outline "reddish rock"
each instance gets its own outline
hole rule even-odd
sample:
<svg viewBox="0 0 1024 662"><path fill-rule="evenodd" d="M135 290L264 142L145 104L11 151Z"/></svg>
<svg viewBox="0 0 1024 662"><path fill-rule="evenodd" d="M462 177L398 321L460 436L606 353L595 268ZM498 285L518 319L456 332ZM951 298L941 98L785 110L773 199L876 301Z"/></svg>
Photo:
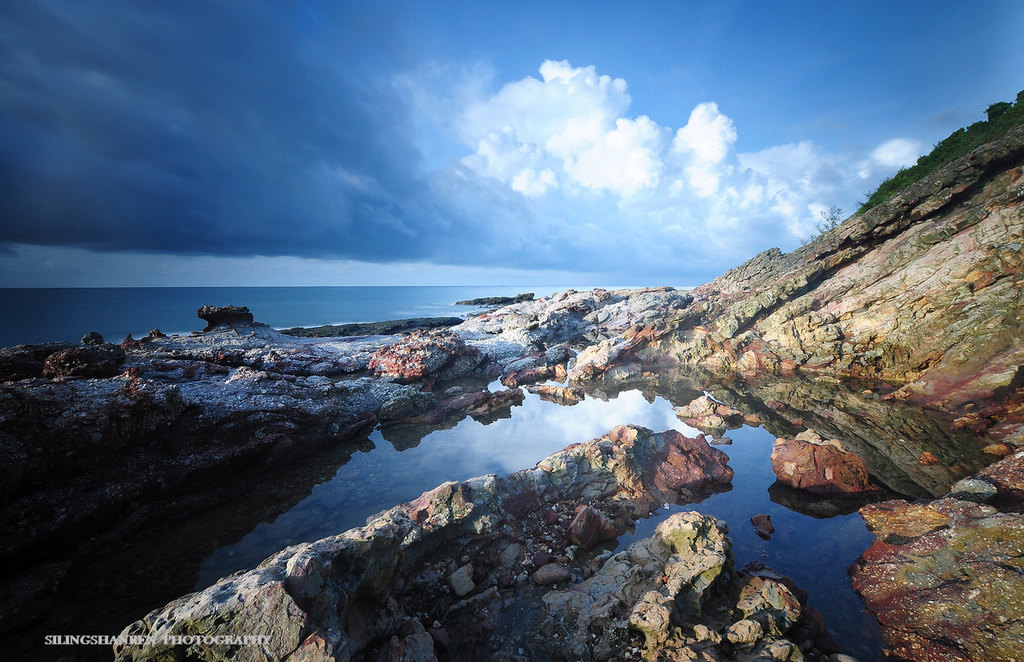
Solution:
<svg viewBox="0 0 1024 662"><path fill-rule="evenodd" d="M986 479L996 487L997 492L993 504L1005 510L1024 510L1024 451L1019 451L991 465L980 472L978 476Z"/></svg>
<svg viewBox="0 0 1024 662"><path fill-rule="evenodd" d="M935 455L927 451L922 451L919 458L919 465L924 466L932 466L939 463L939 459Z"/></svg>
<svg viewBox="0 0 1024 662"><path fill-rule="evenodd" d="M548 366L539 366L537 367L511 372L501 377L501 383L508 388L515 388L522 385L533 384L551 379L556 376L556 371L554 367Z"/></svg>
<svg viewBox="0 0 1024 662"><path fill-rule="evenodd" d="M878 620L892 657L905 660L938 661L1008 660L1021 658L1024 635L1024 530L1024 514L997 512L993 507L952 499L944 499L927 504L911 504L901 500L866 506L860 511L877 541L860 556L852 572L852 585Z"/></svg>
<svg viewBox="0 0 1024 662"><path fill-rule="evenodd" d="M538 395L544 400L566 406L570 406L580 403L585 397L585 393L583 388L576 386L568 387L553 385L533 385L525 387L527 391Z"/></svg>
<svg viewBox="0 0 1024 662"><path fill-rule="evenodd" d="M842 449L838 442L826 442L813 432L800 434L797 439L776 439L771 456L772 467L779 481L792 487L818 494L857 493L876 490L870 483L866 467L859 457Z"/></svg>
<svg viewBox="0 0 1024 662"><path fill-rule="evenodd" d="M687 492L691 493L711 489L715 486L729 483L734 475L733 470L727 465L729 458L725 453L709 445L703 438L691 439L674 430L669 430L660 434L665 438L665 445L659 454L657 463L653 470L653 482L656 487L672 493Z"/></svg>
<svg viewBox="0 0 1024 662"><path fill-rule="evenodd" d="M759 537L766 540L770 539L771 535L775 530L769 515L765 514L759 514L749 518L754 527L755 531Z"/></svg>
<svg viewBox="0 0 1024 662"><path fill-rule="evenodd" d="M536 570L531 576L532 581L539 586L543 586L568 581L571 577L569 570L560 564L556 563L547 563Z"/></svg>
<svg viewBox="0 0 1024 662"><path fill-rule="evenodd" d="M566 534L567 538L585 549L589 549L602 541L614 539L619 533L614 523L600 511L588 505L581 505L576 510L575 516L568 528Z"/></svg>
<svg viewBox="0 0 1024 662"><path fill-rule="evenodd" d="M368 367L377 376L390 377L401 383L414 382L430 376L436 376L445 368L454 363L457 357L468 357L476 360L470 370L475 366L479 359L479 351L466 345L456 333L446 329L438 330L420 330L414 331L393 345L382 348L375 353L369 362Z"/></svg>

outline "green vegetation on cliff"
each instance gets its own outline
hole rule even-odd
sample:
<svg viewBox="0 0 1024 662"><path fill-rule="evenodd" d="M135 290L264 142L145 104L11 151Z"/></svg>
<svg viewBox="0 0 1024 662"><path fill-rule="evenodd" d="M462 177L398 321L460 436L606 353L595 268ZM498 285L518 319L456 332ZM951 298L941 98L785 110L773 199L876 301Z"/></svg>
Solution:
<svg viewBox="0 0 1024 662"><path fill-rule="evenodd" d="M1024 90L1017 94L1015 103L1001 102L993 104L986 110L987 120L977 122L965 128L960 128L936 145L930 153L920 157L914 166L902 169L894 176L886 180L866 200L858 212L863 212L881 203L892 195L935 171L951 161L986 143L996 140L1013 128L1024 123Z"/></svg>

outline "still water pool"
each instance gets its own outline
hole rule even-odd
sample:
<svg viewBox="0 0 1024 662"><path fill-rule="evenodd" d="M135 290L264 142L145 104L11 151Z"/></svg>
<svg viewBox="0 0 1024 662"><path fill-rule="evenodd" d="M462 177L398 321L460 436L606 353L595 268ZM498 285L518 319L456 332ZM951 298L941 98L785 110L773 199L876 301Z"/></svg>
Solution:
<svg viewBox="0 0 1024 662"><path fill-rule="evenodd" d="M205 588L222 576L257 565L263 559L288 545L316 540L363 524L367 517L396 504L409 501L441 483L491 473L503 475L534 466L537 461L574 443L599 437L618 424L633 424L659 431L671 428L693 437L698 433L675 417L672 403L661 397L647 398L635 389L604 400L591 397L572 407L560 406L528 393L522 406L512 408L511 416L485 425L468 417L450 429L430 431L423 436L400 434L394 428L371 433L372 450L354 455L333 477L313 487L309 495L288 510L257 525L238 541L219 547L203 561L195 589ZM882 659L880 633L851 587L845 570L873 540L857 512L825 518L809 516L771 500L786 501L772 485L776 481L769 460L774 437L764 429L745 427L728 433L734 444L723 447L735 472L731 490L713 495L699 504L669 507L650 519L637 522L636 531L619 539L619 547L652 534L657 522L675 511L695 510L715 516L729 523L737 567L757 560L788 576L809 593L809 604L823 613L831 633L841 648L864 662ZM756 536L749 517L761 513L770 515L777 532L767 541Z"/></svg>

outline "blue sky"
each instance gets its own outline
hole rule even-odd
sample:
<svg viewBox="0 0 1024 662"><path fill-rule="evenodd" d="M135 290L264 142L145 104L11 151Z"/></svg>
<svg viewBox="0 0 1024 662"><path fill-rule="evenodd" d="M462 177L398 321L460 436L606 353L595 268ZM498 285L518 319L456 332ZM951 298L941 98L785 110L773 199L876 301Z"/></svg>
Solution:
<svg viewBox="0 0 1024 662"><path fill-rule="evenodd" d="M1024 2L555 2L177 3L113 0L99 3L60 2L4 3L0 21L0 286L480 284L566 285L701 284L766 248L794 249L830 204L851 212L878 183L957 128L983 118L987 105L1012 100L1024 84L1018 37L1024 30Z"/></svg>

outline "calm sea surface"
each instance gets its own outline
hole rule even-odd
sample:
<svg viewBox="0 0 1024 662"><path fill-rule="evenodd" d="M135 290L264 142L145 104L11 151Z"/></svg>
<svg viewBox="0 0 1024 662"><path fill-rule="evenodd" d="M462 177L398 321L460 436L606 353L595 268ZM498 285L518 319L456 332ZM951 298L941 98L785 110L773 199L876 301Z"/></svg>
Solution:
<svg viewBox="0 0 1024 662"><path fill-rule="evenodd" d="M525 288L510 286L382 286L362 287L73 288L0 289L0 346L53 341L77 342L89 331L99 331L108 342L118 343L130 334L137 338L156 328L168 334L201 330L206 324L195 315L202 305L227 305L248 306L256 320L277 328L391 320L418 317L461 316L474 309L467 306L455 306L453 302L488 296L511 296L524 292L534 292L539 298L568 288L562 287Z"/></svg>

